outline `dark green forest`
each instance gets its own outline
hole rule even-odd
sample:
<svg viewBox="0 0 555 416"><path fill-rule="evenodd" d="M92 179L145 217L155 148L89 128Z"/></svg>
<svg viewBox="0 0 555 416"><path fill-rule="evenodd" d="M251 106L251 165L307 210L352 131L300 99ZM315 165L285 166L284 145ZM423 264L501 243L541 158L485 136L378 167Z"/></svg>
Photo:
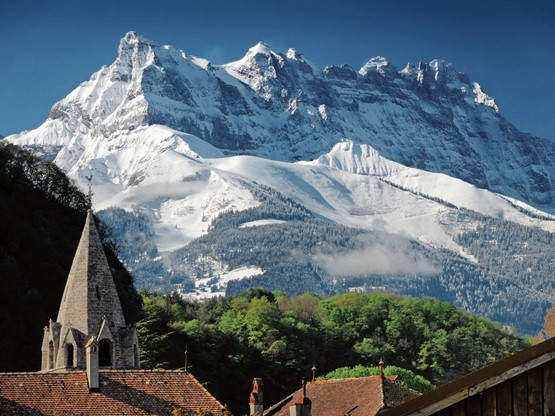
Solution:
<svg viewBox="0 0 555 416"><path fill-rule="evenodd" d="M236 414L247 413L247 401L253 377L264 378L266 405L274 404L296 389L302 377L310 378L313 364L321 376L341 367L376 366L381 357L387 365L411 371L435 385L441 384L471 370L525 347L526 342L507 333L496 323L469 314L447 303L430 298L416 299L382 293L362 294L351 293L332 297L322 297L312 294L292 296L260 289L250 289L240 295L201 302L185 301L175 293L166 296L142 292L144 318L139 324L142 353L142 365L146 368L184 368L187 348L187 369L204 383L207 389Z"/></svg>

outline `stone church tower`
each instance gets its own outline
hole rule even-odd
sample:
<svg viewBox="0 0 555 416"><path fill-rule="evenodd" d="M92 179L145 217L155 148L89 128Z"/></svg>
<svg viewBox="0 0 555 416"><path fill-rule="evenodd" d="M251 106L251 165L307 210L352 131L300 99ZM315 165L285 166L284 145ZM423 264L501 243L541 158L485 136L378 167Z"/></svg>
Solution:
<svg viewBox="0 0 555 416"><path fill-rule="evenodd" d="M65 287L56 322L50 321L49 325L45 327L42 348L42 371L60 370L86 367L86 344L93 339L98 345L98 363L101 368L139 368L139 345L135 326L126 324L121 305L113 279L94 220L91 210L89 209L84 227Z"/></svg>

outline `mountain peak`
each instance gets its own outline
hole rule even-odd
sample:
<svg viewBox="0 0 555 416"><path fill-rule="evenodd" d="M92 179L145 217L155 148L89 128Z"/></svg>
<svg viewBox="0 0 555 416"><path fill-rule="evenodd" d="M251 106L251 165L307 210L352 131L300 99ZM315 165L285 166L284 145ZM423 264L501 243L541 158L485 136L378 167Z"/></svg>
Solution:
<svg viewBox="0 0 555 416"><path fill-rule="evenodd" d="M264 55L269 56L273 53L275 53L271 48L271 47L263 42L258 42L257 44L252 47L248 49L247 55Z"/></svg>
<svg viewBox="0 0 555 416"><path fill-rule="evenodd" d="M369 73L376 72L385 77L387 73L396 72L395 68L385 57L377 56L370 59L359 71L359 75L365 76Z"/></svg>
<svg viewBox="0 0 555 416"><path fill-rule="evenodd" d="M125 35L120 41L118 49L118 59L122 62L129 66L133 66L133 61L132 56L134 51L138 49L149 49L158 46L156 43L144 37L133 31L128 31Z"/></svg>
<svg viewBox="0 0 555 416"><path fill-rule="evenodd" d="M469 84L471 82L466 75L458 71L453 64L440 59L434 59L427 64L420 62L418 68L418 79L421 84L424 80L441 85L457 85L457 83Z"/></svg>
<svg viewBox="0 0 555 416"><path fill-rule="evenodd" d="M303 55L295 49L294 48L290 48L286 53L287 58L292 59L299 60L303 59Z"/></svg>
<svg viewBox="0 0 555 416"><path fill-rule="evenodd" d="M277 63L283 65L284 61L283 57L278 53L273 50L266 44L262 42L258 42L257 44L250 48L244 56L239 60L222 65L223 68L236 74L243 74L240 76L247 77L242 79L246 83L257 90L260 86L260 80L252 74L256 73L276 78L276 72L274 66Z"/></svg>
<svg viewBox="0 0 555 416"><path fill-rule="evenodd" d="M413 62L408 62L406 66L399 72L404 75L410 75L408 76L415 74L417 71L416 67L411 63Z"/></svg>
<svg viewBox="0 0 555 416"><path fill-rule="evenodd" d="M139 43L144 43L152 45L157 45L154 41L150 40L134 31L128 31L124 37L121 41L126 43L131 46L135 46Z"/></svg>
<svg viewBox="0 0 555 416"><path fill-rule="evenodd" d="M436 75L436 81L438 78L441 74L452 76L458 76L459 72L456 69L453 64L440 59L435 59L429 62L428 67L434 71Z"/></svg>

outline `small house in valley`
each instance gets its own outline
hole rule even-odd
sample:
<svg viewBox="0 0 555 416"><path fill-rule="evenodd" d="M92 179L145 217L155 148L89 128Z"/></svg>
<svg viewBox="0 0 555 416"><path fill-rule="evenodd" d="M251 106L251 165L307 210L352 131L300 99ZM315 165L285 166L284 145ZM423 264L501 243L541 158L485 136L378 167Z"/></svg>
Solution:
<svg viewBox="0 0 555 416"><path fill-rule="evenodd" d="M396 382L394 377L388 377L381 375L330 380L313 380L307 385L303 383L302 387L276 404L262 412L263 416L376 416L386 409L392 408L409 399L421 394L405 387ZM251 413L253 409L253 398L251 394ZM261 403L258 404L260 409Z"/></svg>

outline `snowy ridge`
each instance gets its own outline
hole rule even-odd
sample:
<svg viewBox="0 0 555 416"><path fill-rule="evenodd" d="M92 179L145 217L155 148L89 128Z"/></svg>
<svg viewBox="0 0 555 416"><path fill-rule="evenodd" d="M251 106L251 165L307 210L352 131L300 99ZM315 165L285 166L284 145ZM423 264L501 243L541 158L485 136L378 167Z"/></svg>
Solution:
<svg viewBox="0 0 555 416"><path fill-rule="evenodd" d="M49 117L39 128L5 138L49 157L84 188L86 176L93 175L95 210L116 206L129 210L139 207L151 219L156 235L155 243L162 257L208 231L211 221L228 210L240 211L259 206L252 192L260 186L270 187L321 217L342 225L399 234L435 248L446 248L474 261L454 240L459 233L476 228L477 224L457 217L459 207L486 215L553 232L555 222L549 212L555 212L555 144L520 132L501 116L495 100L451 64L439 60L407 66L400 72L383 57L372 58L358 72L347 65L318 68L294 48L280 53L261 43L249 49L243 58L220 66L167 45L159 45L131 31L121 40L115 62L101 69L52 107ZM273 224L264 219L244 227Z"/></svg>
<svg viewBox="0 0 555 416"><path fill-rule="evenodd" d="M403 166L383 158L374 148L349 141L339 143L327 154L311 162L288 163L247 156L204 158L179 149L190 149L182 138L179 146L167 148L150 161L149 167L134 183L120 184L120 190L114 193L114 187L109 185L107 193L101 185L94 200L97 209L117 206L129 209L139 205L150 211L155 220L159 250L163 252L177 248L206 232L211 221L221 212L232 209L241 210L258 205L248 189L262 185L278 190L284 195L323 217L344 225L372 229L378 221L387 232L406 234L430 246L445 247L463 253L452 238L469 224L452 224L445 219L455 211L451 206L469 209L489 216L500 217L526 225L542 227L549 230L555 230L555 221L545 221L528 216L505 198L443 174L431 173ZM116 151L105 159L119 161L120 167L129 162L127 155ZM155 125L155 128L168 135L169 144L174 145L175 132ZM201 140L192 136L185 136L185 140L193 139L198 147L202 147ZM78 177L93 171L87 167Z"/></svg>
<svg viewBox="0 0 555 416"><path fill-rule="evenodd" d="M221 150L224 155L250 155L285 161L312 160L328 152L343 138L370 145L388 159L404 165L451 176L549 211L555 211L555 144L521 133L501 116L495 100L487 95L478 84L446 62L439 60L407 66L399 72L383 57L372 58L357 72L348 66L329 66L321 70L293 48L281 54L261 42L248 50L244 57L232 63L217 65L168 45L161 46L131 31L120 42L116 59L110 66L103 67L52 108L49 118L38 129L12 136L8 140L36 148L40 146L43 153L55 157L60 146L65 147L63 159L55 161L67 172L80 162L80 154L94 142L107 142L149 125L157 124L194 135Z"/></svg>
<svg viewBox="0 0 555 416"><path fill-rule="evenodd" d="M339 143L328 153L321 156L313 162L303 162L305 163L326 165L332 168L356 174L388 176L392 173L398 171L404 167L402 165L388 160L380 156L377 150L368 145L360 144L356 144L349 139Z"/></svg>
<svg viewBox="0 0 555 416"><path fill-rule="evenodd" d="M514 207L518 206L524 211L536 216L540 215L548 218L555 219L555 217L544 213L518 201L476 187L459 179L450 177L444 174L427 172L422 170L406 167L398 163L385 159L374 149L370 146L349 141L345 141L338 144L328 153L311 162L299 162L308 165L323 165L343 171L361 175L368 175L380 177L388 183L396 185L403 190L445 202L454 206L478 212L486 216L499 217L527 225L533 225L527 220L528 216L519 211L515 212ZM553 228L549 225L545 225L547 230Z"/></svg>

